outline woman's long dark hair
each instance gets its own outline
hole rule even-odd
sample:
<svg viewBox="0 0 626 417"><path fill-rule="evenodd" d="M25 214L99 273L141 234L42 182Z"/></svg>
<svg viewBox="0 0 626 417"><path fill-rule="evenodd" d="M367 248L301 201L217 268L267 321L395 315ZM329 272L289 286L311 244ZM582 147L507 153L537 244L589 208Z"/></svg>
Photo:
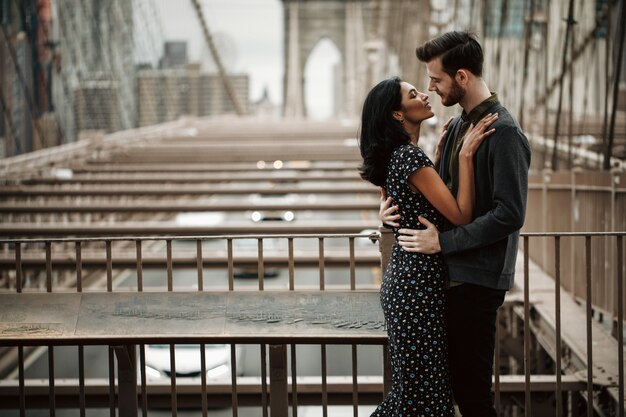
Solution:
<svg viewBox="0 0 626 417"><path fill-rule="evenodd" d="M392 117L393 111L401 110L401 80L397 76L379 83L368 93L363 106L359 146L363 161L360 172L362 178L378 186L384 186L386 181L388 165L391 154L399 146L410 143L410 138L399 121Z"/></svg>

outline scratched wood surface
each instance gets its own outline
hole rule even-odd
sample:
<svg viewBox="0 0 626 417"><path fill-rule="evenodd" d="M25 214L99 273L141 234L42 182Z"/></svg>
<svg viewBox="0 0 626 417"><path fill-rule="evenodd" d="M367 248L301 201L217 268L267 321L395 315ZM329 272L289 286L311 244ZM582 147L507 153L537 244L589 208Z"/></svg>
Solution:
<svg viewBox="0 0 626 417"><path fill-rule="evenodd" d="M90 344L142 343L155 341L180 343L205 341L283 343L386 343L386 330L377 291L276 291L252 292L240 291L236 292L206 292L134 293L124 292L102 293L42 293L0 294L0 345L72 344L79 343Z"/></svg>

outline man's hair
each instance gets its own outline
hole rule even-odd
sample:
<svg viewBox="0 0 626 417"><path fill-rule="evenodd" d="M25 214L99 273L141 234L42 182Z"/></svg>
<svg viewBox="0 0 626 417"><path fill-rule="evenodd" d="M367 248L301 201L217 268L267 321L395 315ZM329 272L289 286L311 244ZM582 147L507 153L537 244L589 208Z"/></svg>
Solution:
<svg viewBox="0 0 626 417"><path fill-rule="evenodd" d="M469 32L451 31L431 40L416 48L416 55L419 60L426 63L441 56L442 69L453 78L459 69L466 69L470 71L478 77L482 77L483 61L483 53L482 48L475 35Z"/></svg>

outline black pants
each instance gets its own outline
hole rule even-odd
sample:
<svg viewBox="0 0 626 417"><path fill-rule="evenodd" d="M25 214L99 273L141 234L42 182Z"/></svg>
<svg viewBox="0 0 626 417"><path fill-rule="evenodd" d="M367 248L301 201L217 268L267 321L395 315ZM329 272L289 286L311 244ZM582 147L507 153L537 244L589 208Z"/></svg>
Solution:
<svg viewBox="0 0 626 417"><path fill-rule="evenodd" d="M495 344L496 316L497 310L503 303L506 290L497 290L471 284L464 284L449 288L447 296L447 329L451 380L455 400L463 417L496 417L493 399L492 386L493 363Z"/></svg>

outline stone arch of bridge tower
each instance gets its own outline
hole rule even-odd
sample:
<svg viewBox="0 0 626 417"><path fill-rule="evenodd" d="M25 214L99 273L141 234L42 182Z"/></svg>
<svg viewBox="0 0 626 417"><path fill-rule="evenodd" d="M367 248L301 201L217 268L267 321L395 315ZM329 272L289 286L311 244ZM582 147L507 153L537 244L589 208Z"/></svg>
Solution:
<svg viewBox="0 0 626 417"><path fill-rule="evenodd" d="M354 85L350 86L348 78L356 72L354 68L357 54L355 50L361 47L364 40L356 34L358 28L362 27L361 2L341 0L332 1L306 0L283 0L284 9L285 37L285 49L284 111L285 117L300 117L305 116L304 82L304 69L311 53L320 41L327 38L336 46L341 58L342 68L340 83L337 87L340 91L340 98L355 95L347 90L354 89ZM345 109L350 107L343 106L338 109L340 113L345 113Z"/></svg>
<svg viewBox="0 0 626 417"><path fill-rule="evenodd" d="M309 48L307 48L302 61L303 75L303 92L304 108L306 116L311 116L312 114L309 104L311 101L308 95L311 90L308 84L314 81L308 78L309 66L315 64L311 61L315 58L314 55L319 59L319 53L318 48L326 52L335 52L338 56L338 70L329 81L337 83L328 87L328 92L332 88L334 95L333 99L334 103L334 116L341 116L341 103L343 99L342 89L344 81L343 79L344 75L343 69L344 61L344 56L334 40L328 36L322 36ZM326 86L319 86L319 88L325 89ZM323 95L323 90L319 92Z"/></svg>

